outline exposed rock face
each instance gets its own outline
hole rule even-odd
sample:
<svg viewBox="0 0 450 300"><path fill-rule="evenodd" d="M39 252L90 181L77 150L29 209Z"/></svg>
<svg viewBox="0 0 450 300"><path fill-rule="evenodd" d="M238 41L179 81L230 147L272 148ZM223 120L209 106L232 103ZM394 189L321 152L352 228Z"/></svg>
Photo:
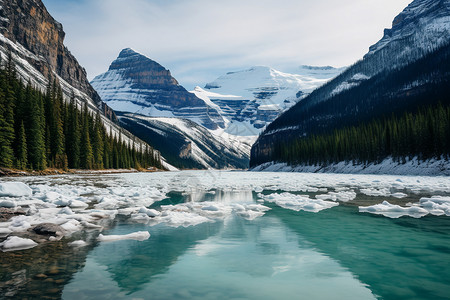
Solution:
<svg viewBox="0 0 450 300"><path fill-rule="evenodd" d="M419 50L428 50L448 42L450 31L450 0L415 0L397 16L393 21L391 29L385 29L383 38L374 45L370 47L370 51L367 55L373 54L386 46L395 42L401 42L408 39L412 41Z"/></svg>
<svg viewBox="0 0 450 300"><path fill-rule="evenodd" d="M75 58L65 46L63 42L65 35L62 25L53 19L46 9L41 0L0 0L0 33L5 37L14 43L23 46L32 55L24 55L20 58L24 59L47 78L55 73L70 85L90 97L98 108L102 109L105 115L111 119L115 117L111 109L104 104L87 79L86 73L85 69L81 67ZM4 40L0 38L0 44L2 44L11 50L14 50L12 45L6 44Z"/></svg>
<svg viewBox="0 0 450 300"><path fill-rule="evenodd" d="M42 223L37 225L32 228L32 231L36 233L36 234L43 235L60 236L64 234L64 229L60 226L56 224L50 223Z"/></svg>
<svg viewBox="0 0 450 300"><path fill-rule="evenodd" d="M94 78L92 84L100 95L103 101L107 102L114 110L125 112L138 113L154 117L179 117L193 120L210 129L214 129L224 126L224 120L215 109L208 106L201 100L181 86L171 75L170 71L165 69L163 66L143 55L138 53L128 48L121 51L117 59L111 65L107 72Z"/></svg>

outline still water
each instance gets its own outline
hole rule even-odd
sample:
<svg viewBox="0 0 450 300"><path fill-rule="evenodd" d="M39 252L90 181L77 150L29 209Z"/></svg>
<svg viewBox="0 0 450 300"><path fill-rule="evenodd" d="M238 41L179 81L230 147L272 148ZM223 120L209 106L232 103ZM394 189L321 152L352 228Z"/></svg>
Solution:
<svg viewBox="0 0 450 300"><path fill-rule="evenodd" d="M97 242L98 231L88 230L76 233L57 242L43 244L33 249L0 253L0 288L2 298L115 299L450 299L450 217L429 215L420 218L404 217L394 218L359 212L358 206L380 203L385 200L403 205L409 202L418 202L421 197L433 195L433 190L424 190L424 185L413 186L404 182L417 182L425 178L401 178L402 186L392 190L399 177L364 177L341 175L330 177L318 175L311 183L309 175L283 174L236 173L230 172L211 180L211 174L190 172L174 179L168 174L118 175L98 178L89 176L89 181L67 178L46 179L50 185L54 179L60 184L97 184L99 189L131 182L161 184L167 197L148 207L158 210L165 205L175 205L189 201L227 203L256 203L265 194L289 192L314 197L328 185L327 191L339 191L346 187L358 193L356 198L316 213L287 209L270 202L262 203L271 209L264 214L252 220L233 214L221 219L185 227L162 223L137 222L125 216L118 216L103 230L102 235L122 235L138 231L147 231L152 235L145 241L125 240L110 242ZM375 197L359 192L363 188L384 183L393 192L401 191L408 195L403 201L386 195ZM87 246L78 248L68 246L68 242L80 239L87 241ZM300 180L310 188L295 188ZM446 196L445 189L440 188L440 195ZM27 179L32 187L33 180Z"/></svg>

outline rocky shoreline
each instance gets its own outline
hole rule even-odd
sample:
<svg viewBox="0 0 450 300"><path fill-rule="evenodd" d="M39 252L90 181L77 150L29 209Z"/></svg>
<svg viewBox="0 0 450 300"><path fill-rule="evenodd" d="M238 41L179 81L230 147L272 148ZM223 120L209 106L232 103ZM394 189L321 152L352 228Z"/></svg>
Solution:
<svg viewBox="0 0 450 300"><path fill-rule="evenodd" d="M35 176L47 176L54 175L75 174L79 174L77 175L84 174L88 175L91 174L106 174L127 173L150 172L155 172L164 171L156 168L142 169L133 169L135 168L127 169L113 169L95 170L73 169L64 170L60 169L48 169L40 171L32 170L34 171L29 171L13 169L5 168L0 168L0 177L12 177Z"/></svg>

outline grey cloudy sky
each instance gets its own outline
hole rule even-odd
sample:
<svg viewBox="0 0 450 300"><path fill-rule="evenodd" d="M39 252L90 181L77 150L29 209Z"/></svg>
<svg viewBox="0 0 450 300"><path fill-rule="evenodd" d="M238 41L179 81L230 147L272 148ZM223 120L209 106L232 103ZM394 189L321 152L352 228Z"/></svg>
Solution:
<svg viewBox="0 0 450 300"><path fill-rule="evenodd" d="M43 0L50 13L63 24L66 34L65 43L86 69L90 79L106 71L121 49L131 47L155 60L171 71L175 78L188 89L207 83L226 72L238 70L256 65L267 65L286 72L295 72L296 67L303 64L343 66L352 64L366 53L369 47L382 37L383 29L390 27L393 18L413 0L200 0Z"/></svg>

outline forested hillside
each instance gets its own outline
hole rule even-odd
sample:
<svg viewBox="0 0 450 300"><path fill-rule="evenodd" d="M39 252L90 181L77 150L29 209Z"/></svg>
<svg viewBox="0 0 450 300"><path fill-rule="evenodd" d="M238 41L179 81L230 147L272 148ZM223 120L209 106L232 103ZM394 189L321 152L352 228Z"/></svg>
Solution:
<svg viewBox="0 0 450 300"><path fill-rule="evenodd" d="M418 156L419 160L438 159L448 159L450 155L450 106L437 105L421 109L415 113L406 113L400 117L393 114L390 118L376 119L367 124L339 129L330 134L314 135L304 138L299 138L290 142L277 144L273 158L276 161L288 162L292 164L313 165L338 163L344 161L359 164L367 164L373 162L381 163L383 159L390 156L400 162Z"/></svg>
<svg viewBox="0 0 450 300"><path fill-rule="evenodd" d="M117 136L107 131L100 117L100 110L95 116L90 114L86 105L79 107L73 96L69 102L64 100L61 88L56 80L50 80L46 92L42 92L32 87L30 83L25 84L18 79L13 61L10 55L9 61L1 62L0 73L0 167L37 170L43 170L48 167L63 169L71 168L94 169L125 168L145 168L153 166L161 169L161 161L158 153L148 146L141 146L138 150L133 143L126 143L122 140L121 133Z"/></svg>
<svg viewBox="0 0 450 300"><path fill-rule="evenodd" d="M399 157L416 156L423 160L432 157L440 157L448 152L448 146L433 148L433 143L446 143L449 133L448 120L445 116L450 104L450 45L448 44L422 58L401 68L383 72L369 79L365 79L359 85L336 94L326 101L310 106L301 102L288 111L270 125L252 149L251 165L253 166L270 161L279 161L291 163L323 163L350 160L361 162L368 161L378 161L389 156Z"/></svg>

